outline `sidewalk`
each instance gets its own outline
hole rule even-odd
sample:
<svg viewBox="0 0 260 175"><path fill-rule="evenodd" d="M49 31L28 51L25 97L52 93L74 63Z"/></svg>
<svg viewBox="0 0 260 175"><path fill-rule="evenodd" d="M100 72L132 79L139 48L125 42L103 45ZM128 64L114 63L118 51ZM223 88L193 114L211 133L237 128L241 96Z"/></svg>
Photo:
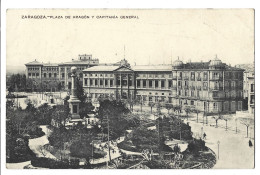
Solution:
<svg viewBox="0 0 260 175"><path fill-rule="evenodd" d="M31 163L31 161L25 161L27 162L13 163L6 163L6 168L9 169L22 169L26 166L30 165Z"/></svg>

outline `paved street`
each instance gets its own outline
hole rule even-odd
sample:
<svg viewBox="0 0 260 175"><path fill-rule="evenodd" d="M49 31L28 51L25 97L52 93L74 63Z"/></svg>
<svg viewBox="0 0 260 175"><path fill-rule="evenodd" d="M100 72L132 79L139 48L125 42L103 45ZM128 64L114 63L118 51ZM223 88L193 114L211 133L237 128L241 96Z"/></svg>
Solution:
<svg viewBox="0 0 260 175"><path fill-rule="evenodd" d="M217 142L220 141L219 148L219 159L214 167L215 168L242 168L240 169L249 168L253 168L254 166L254 148L252 147L250 148L248 143L249 139L245 138L245 134L237 134L233 132L235 131L227 131L226 132L224 128L216 128L209 125L208 126L204 125L203 130L207 135L206 138L206 146L207 146L213 150L216 154L218 157L218 146ZM190 122L190 125L192 129L192 132L201 134L201 128L203 125L199 123L194 122Z"/></svg>

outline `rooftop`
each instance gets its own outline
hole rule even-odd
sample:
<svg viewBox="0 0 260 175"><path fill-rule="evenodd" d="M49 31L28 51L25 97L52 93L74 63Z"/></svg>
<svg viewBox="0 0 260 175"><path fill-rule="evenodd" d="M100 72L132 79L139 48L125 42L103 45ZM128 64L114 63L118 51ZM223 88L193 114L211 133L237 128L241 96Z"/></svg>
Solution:
<svg viewBox="0 0 260 175"><path fill-rule="evenodd" d="M137 65L135 66L130 67L135 71L172 71L172 65Z"/></svg>
<svg viewBox="0 0 260 175"><path fill-rule="evenodd" d="M24 65L43 65L43 63L38 62L36 59L35 60Z"/></svg>
<svg viewBox="0 0 260 175"><path fill-rule="evenodd" d="M57 65L85 65L94 64L90 62L93 60L89 60L91 61L74 61L68 62L60 63ZM98 62L97 63L98 65Z"/></svg>
<svg viewBox="0 0 260 175"><path fill-rule="evenodd" d="M113 71L121 66L117 66L105 65L107 66L101 65L103 66L96 66L85 69L83 70L86 71Z"/></svg>

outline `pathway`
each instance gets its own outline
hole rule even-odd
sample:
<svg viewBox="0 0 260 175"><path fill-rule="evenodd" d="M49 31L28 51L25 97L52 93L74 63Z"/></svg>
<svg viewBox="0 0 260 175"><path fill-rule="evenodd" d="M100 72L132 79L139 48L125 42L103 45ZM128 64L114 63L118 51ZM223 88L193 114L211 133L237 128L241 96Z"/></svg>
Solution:
<svg viewBox="0 0 260 175"><path fill-rule="evenodd" d="M27 162L13 163L6 163L6 168L9 169L22 169L26 166L30 165L31 163L31 161L25 161Z"/></svg>
<svg viewBox="0 0 260 175"><path fill-rule="evenodd" d="M48 136L50 131L49 130L46 125L42 125L39 127L43 129L42 130L45 134L44 136L37 138L33 139L29 139L29 144L28 144L31 150L35 153L37 157L44 157L54 159L56 159L57 158L48 151L43 148L43 146L49 143Z"/></svg>

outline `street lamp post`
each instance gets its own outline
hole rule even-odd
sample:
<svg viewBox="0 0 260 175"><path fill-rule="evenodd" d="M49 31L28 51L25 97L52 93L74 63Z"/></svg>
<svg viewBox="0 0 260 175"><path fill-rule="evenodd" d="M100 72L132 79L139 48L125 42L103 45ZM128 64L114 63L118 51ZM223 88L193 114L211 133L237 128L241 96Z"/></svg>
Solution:
<svg viewBox="0 0 260 175"><path fill-rule="evenodd" d="M219 158L219 149L220 141L217 141L218 147L218 160Z"/></svg>
<svg viewBox="0 0 260 175"><path fill-rule="evenodd" d="M203 127L201 127L201 138L203 138Z"/></svg>

